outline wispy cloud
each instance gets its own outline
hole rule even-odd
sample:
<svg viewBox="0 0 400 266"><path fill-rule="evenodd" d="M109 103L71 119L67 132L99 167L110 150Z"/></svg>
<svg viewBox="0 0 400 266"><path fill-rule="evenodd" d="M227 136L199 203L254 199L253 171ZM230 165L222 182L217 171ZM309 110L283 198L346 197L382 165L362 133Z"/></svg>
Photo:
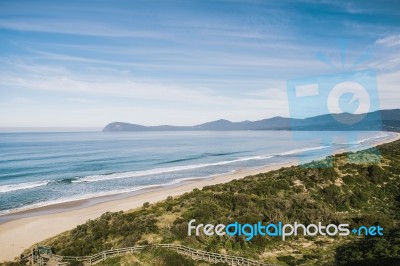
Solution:
<svg viewBox="0 0 400 266"><path fill-rule="evenodd" d="M33 104L37 103L37 101L32 99L21 97L19 97L14 100L14 104Z"/></svg>
<svg viewBox="0 0 400 266"><path fill-rule="evenodd" d="M106 23L98 22L94 23L90 21L61 21L58 19L49 19L44 21L32 19L27 19L23 21L17 20L12 20L0 19L0 28L4 29L20 31L43 32L48 33L67 34L87 36L112 37L148 38L154 38L159 39L169 37L165 32L150 30L131 30L113 26Z"/></svg>
<svg viewBox="0 0 400 266"><path fill-rule="evenodd" d="M52 68L47 66L20 64L14 64L14 68L19 68L17 74L8 73L4 74L0 73L0 85L6 87L16 87L29 88L35 90L45 90L49 91L73 93L77 94L82 93L88 93L93 96L102 96L125 97L136 99L170 102L180 102L188 104L205 105L231 106L238 105L251 105L254 107L259 108L264 105L262 100L246 99L239 99L232 97L222 96L208 88L202 87L183 87L179 85L162 83L151 81L146 82L132 78L122 77L107 77L99 78L82 77L62 68Z"/></svg>
<svg viewBox="0 0 400 266"><path fill-rule="evenodd" d="M85 98L80 98L77 97L73 98L66 98L67 102L68 101L79 103L89 104L94 103L94 100Z"/></svg>
<svg viewBox="0 0 400 266"><path fill-rule="evenodd" d="M380 45L388 47L400 46L400 34L396 35L389 35L379 39L374 42L378 45Z"/></svg>

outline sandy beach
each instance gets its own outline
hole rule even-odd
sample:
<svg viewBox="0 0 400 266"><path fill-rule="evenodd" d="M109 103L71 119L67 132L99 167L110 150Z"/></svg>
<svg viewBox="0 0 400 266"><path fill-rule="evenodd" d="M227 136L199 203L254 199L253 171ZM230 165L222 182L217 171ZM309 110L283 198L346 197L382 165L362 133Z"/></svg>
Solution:
<svg viewBox="0 0 400 266"><path fill-rule="evenodd" d="M224 183L250 175L252 175L298 164L297 160L289 163L269 166L259 168L242 170L238 170L232 173L220 175L204 179L195 179L183 182L174 186L162 186L140 191L135 194L101 198L94 202L85 200L81 201L58 204L25 211L14 214L6 215L10 220L0 224L0 242L2 246L0 250L0 262L12 260L17 257L26 249L36 243L75 227L80 224L84 223L89 219L95 219L105 212L124 211L134 209L141 206L146 202L153 203L164 199L169 196L176 196L192 190L196 188L200 189L205 186ZM393 137L377 143L374 145L378 145L400 139L400 134L393 133Z"/></svg>

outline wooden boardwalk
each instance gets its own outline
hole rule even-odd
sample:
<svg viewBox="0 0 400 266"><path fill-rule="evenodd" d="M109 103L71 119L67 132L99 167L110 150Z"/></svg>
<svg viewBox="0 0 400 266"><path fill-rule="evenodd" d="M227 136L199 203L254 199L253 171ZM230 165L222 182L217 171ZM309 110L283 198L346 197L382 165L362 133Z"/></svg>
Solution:
<svg viewBox="0 0 400 266"><path fill-rule="evenodd" d="M112 249L100 252L91 256L62 256L51 254L42 254L38 253L29 255L32 265L37 265L60 266L69 265L69 262L78 261L82 262L86 265L95 265L105 260L110 257L139 252L146 248L155 248L160 247L169 249L175 251L180 254L187 256L194 260L199 260L208 262L212 264L220 262L235 266L243 265L250 266L276 266L272 264L267 264L242 257L226 255L198 250L181 245L171 244L154 244L150 245L143 245L124 248Z"/></svg>

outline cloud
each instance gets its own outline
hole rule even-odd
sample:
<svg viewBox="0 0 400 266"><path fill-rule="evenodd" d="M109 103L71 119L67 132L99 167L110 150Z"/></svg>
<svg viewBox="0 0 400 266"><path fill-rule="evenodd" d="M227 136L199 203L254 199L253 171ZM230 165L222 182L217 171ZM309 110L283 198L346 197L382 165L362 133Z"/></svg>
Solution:
<svg viewBox="0 0 400 266"><path fill-rule="evenodd" d="M132 30L114 26L107 23L98 22L94 23L90 21L70 21L72 20L65 21L58 19L51 20L51 19L46 20L26 19L22 20L0 19L0 28L4 29L20 31L41 32L47 33L66 34L105 37L119 37L142 38L154 38L158 39L167 37L168 35L164 32L153 30Z"/></svg>
<svg viewBox="0 0 400 266"><path fill-rule="evenodd" d="M67 124L73 126L86 124L90 126L101 126L108 122L116 120L140 123L151 125L162 123L167 124L184 124L189 125L219 118L223 118L238 121L250 119L255 120L278 115L287 116L286 100L282 87L279 97L275 97L279 89L274 89L271 93L247 94L254 89L249 87L241 93L231 93L221 92L206 85L194 85L189 82L187 85L171 82L138 79L128 75L119 75L115 72L111 72L112 75L98 76L90 76L73 72L61 66L56 67L45 65L22 62L9 63L3 68L9 71L0 70L0 90L3 94L16 88L23 89L31 94L37 92L57 98L61 103L52 103L49 98L42 111L39 107L31 111L32 115L37 111L39 116L49 117L49 123L40 122L43 126L48 125L54 126L58 125L54 117L44 110L55 108L54 104L56 104L60 115ZM102 118L89 119L90 115ZM83 115L73 114L74 110ZM246 86L244 81L241 86ZM13 125L11 120L8 124ZM75 124L72 122L77 119Z"/></svg>
<svg viewBox="0 0 400 266"><path fill-rule="evenodd" d="M146 52L142 51L147 57L130 61L125 58L132 55L127 51L124 58L96 59L88 57L49 52L28 48L28 50L40 56L44 59L53 61L64 62L89 63L93 66L104 65L116 66L145 69L150 70L162 70L191 72L195 73L199 70L212 70L219 71L222 69L242 69L247 70L251 68L256 68L260 70L265 69L284 69L287 71L291 69L318 68L319 62L312 58L305 60L304 55L297 55L297 57L293 57L287 54L263 55L251 54L238 54L227 51L196 51L196 53L192 53L188 50L181 51L177 50L165 50L163 54L157 54L157 57L151 56L151 49ZM294 54L298 51L292 51ZM158 52L156 50L153 55Z"/></svg>
<svg viewBox="0 0 400 266"><path fill-rule="evenodd" d="M87 93L93 96L101 96L126 97L134 99L139 99L156 101L157 100L168 102L180 102L199 105L226 105L243 105L243 103L256 107L261 107L260 101L254 100L238 99L220 95L211 89L206 87L188 86L182 86L178 84L167 84L166 82L137 80L132 77L124 77L120 76L110 77L90 77L77 75L62 67L52 67L44 65L32 64L13 64L13 71L9 72L0 72L0 85L5 87L17 87L58 92L74 93L78 94L83 93Z"/></svg>
<svg viewBox="0 0 400 266"><path fill-rule="evenodd" d="M375 44L387 47L391 47L398 46L400 45L400 34L398 35L389 35L384 37L377 40L376 40Z"/></svg>
<svg viewBox="0 0 400 266"><path fill-rule="evenodd" d="M19 97L14 100L14 104L33 104L37 103L37 101L29 98Z"/></svg>
<svg viewBox="0 0 400 266"><path fill-rule="evenodd" d="M95 102L94 100L83 98L66 98L66 100L73 102L86 104L90 104Z"/></svg>
<svg viewBox="0 0 400 266"><path fill-rule="evenodd" d="M371 66L376 69L380 71L384 71L384 73L389 73L395 71L397 71L400 65L400 53L391 53L387 56L383 56L371 63Z"/></svg>

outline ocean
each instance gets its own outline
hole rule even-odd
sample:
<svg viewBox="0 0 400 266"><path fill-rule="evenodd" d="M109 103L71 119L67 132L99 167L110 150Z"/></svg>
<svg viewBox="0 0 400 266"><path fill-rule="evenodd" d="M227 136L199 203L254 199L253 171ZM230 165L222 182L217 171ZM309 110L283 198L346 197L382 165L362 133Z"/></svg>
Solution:
<svg viewBox="0 0 400 266"><path fill-rule="evenodd" d="M217 132L199 131L197 132L122 132L104 133L100 132L72 133L0 133L0 215L22 210L76 200L136 191L157 186L176 185L185 180L204 178L237 170L290 162L299 158L304 162L330 155L332 151L346 148L350 150L363 149L392 136L391 132L357 132L357 140L346 141L346 132L334 132L335 136L342 134L337 141L323 141L319 138L328 132L253 131L223 131Z"/></svg>

